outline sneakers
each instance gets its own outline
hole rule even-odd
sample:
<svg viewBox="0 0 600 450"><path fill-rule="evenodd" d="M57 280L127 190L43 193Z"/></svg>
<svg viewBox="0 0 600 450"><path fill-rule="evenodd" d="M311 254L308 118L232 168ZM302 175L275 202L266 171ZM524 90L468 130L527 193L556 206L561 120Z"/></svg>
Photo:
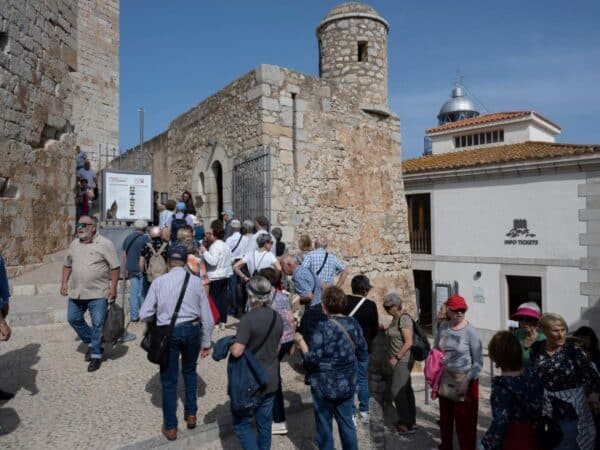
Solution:
<svg viewBox="0 0 600 450"><path fill-rule="evenodd" d="M362 410L359 414L360 422L363 424L369 424L370 420L370 414L367 410L367 412L362 412Z"/></svg>
<svg viewBox="0 0 600 450"><path fill-rule="evenodd" d="M288 431L287 426L285 421L283 422L278 422L280 423L274 422L272 424L272 430L271 434L274 435L283 435L287 434Z"/></svg>
<svg viewBox="0 0 600 450"><path fill-rule="evenodd" d="M101 359L97 358L92 358L88 366L87 372L93 372L99 369L101 365Z"/></svg>
<svg viewBox="0 0 600 450"><path fill-rule="evenodd" d="M352 418L353 423L356 428L357 425L357 416L355 415L353 415Z"/></svg>

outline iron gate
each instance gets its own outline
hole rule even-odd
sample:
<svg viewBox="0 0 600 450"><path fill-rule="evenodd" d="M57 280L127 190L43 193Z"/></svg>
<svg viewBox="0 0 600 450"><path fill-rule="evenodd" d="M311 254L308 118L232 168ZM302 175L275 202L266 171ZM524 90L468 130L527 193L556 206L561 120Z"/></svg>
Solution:
<svg viewBox="0 0 600 450"><path fill-rule="evenodd" d="M270 221L271 197L271 157L269 147L259 150L255 156L234 165L233 174L233 203L235 216L241 220L252 219L252 220L258 216L266 216Z"/></svg>

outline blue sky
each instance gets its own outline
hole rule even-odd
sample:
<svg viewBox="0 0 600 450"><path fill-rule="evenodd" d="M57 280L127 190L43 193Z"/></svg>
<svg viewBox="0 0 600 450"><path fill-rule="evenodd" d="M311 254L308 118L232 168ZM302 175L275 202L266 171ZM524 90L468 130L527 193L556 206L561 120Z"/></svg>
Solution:
<svg viewBox="0 0 600 450"><path fill-rule="evenodd" d="M553 0L485 2L477 1L412 1L379 0L368 2L390 23L389 46L389 100L391 109L401 117L404 159L422 155L424 130L436 124L436 115L452 90L458 69L463 73L465 86L489 111L534 110L560 125L563 130L559 142L600 144L600 1L585 0L571 3ZM285 1L281 0L233 1L177 0L121 0L120 47L120 144L123 150L139 143L138 106L145 106L145 139L164 131L173 119L259 64L274 64L317 75L318 66L315 26L338 1L322 0Z"/></svg>

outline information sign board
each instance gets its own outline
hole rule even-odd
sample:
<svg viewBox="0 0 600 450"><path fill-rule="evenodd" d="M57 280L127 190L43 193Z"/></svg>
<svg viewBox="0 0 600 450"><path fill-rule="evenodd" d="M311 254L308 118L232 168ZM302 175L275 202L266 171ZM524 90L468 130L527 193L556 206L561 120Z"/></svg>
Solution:
<svg viewBox="0 0 600 450"><path fill-rule="evenodd" d="M152 173L140 173L123 171L108 169L104 169L103 174L102 214L103 220L118 220L133 221L138 219L152 221L153 207Z"/></svg>

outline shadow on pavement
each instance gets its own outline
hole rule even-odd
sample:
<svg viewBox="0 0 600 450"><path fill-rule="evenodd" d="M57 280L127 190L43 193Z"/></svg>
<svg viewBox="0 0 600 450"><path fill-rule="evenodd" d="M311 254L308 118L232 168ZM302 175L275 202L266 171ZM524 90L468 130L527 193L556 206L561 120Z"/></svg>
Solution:
<svg viewBox="0 0 600 450"><path fill-rule="evenodd" d="M145 387L145 391L151 394L151 401L154 406L158 408L162 408L162 389L160 381L160 374L158 371L147 383ZM206 384L198 374L197 379L198 387L197 394L198 398L204 397L206 392ZM184 386L183 379L180 372L179 376L177 392L178 399L182 402L184 402ZM199 403L199 409L203 406Z"/></svg>
<svg viewBox="0 0 600 450"><path fill-rule="evenodd" d="M10 369L5 371L11 375L7 378L3 377L3 384L0 388L9 392L16 393L22 388L30 392L31 395L36 395L39 391L37 387L36 380L38 371L32 368L39 362L40 358L38 354L41 344L29 344L22 348L0 355L0 367Z"/></svg>
<svg viewBox="0 0 600 450"><path fill-rule="evenodd" d="M17 413L13 408L4 408L0 407L0 436L6 435L14 431L19 427L20 421L19 415Z"/></svg>
<svg viewBox="0 0 600 450"><path fill-rule="evenodd" d="M41 359L38 355L41 344L30 344L22 348L0 355L0 367L9 369L2 371L6 374L2 379L2 384L0 388L8 392L16 394L19 390L24 389L30 393L30 395L35 395L39 392L36 381L38 371L33 368ZM20 420L18 413L12 408L3 406L11 401L10 400L0 401L0 435L6 435L19 428Z"/></svg>

